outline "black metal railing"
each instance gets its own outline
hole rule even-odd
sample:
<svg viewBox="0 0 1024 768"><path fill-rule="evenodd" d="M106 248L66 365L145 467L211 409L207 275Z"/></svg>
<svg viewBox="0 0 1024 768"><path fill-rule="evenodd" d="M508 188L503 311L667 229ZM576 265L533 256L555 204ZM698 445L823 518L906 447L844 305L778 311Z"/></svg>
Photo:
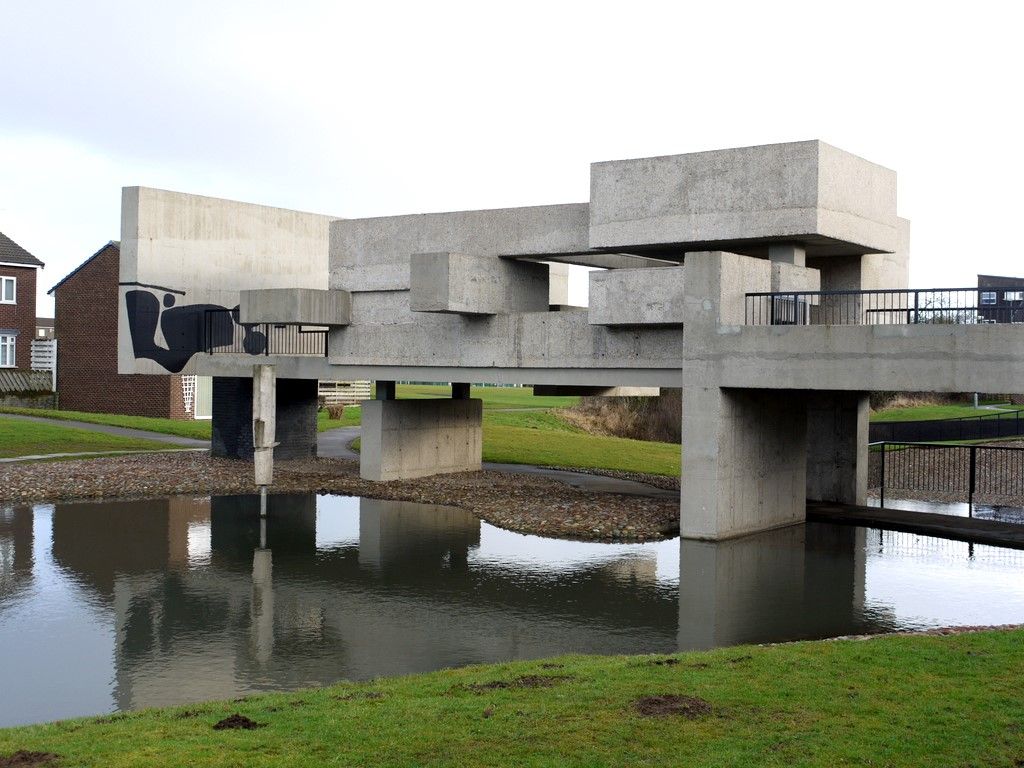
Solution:
<svg viewBox="0 0 1024 768"><path fill-rule="evenodd" d="M1017 410L1002 412L994 411L988 414L945 419L908 421L871 422L869 426L869 440L873 443L885 441L890 442L922 442L978 440L1020 436L1024 435L1024 411Z"/></svg>
<svg viewBox="0 0 1024 768"><path fill-rule="evenodd" d="M296 356L315 356L326 357L328 350L328 331L322 328L309 328L301 325L268 323L248 324L238 323L238 310L216 309L205 311L204 338L204 351L209 354L234 354Z"/></svg>
<svg viewBox="0 0 1024 768"><path fill-rule="evenodd" d="M875 325L1024 323L1024 290L1018 287L903 289L764 292L746 294L745 321L747 325Z"/></svg>
<svg viewBox="0 0 1024 768"><path fill-rule="evenodd" d="M1024 448L1014 446L958 445L883 441L871 444L869 459L869 486L879 489L881 506L885 506L885 496L888 491L906 491L939 494L952 500L962 500L972 506L978 496L990 499L1024 499Z"/></svg>

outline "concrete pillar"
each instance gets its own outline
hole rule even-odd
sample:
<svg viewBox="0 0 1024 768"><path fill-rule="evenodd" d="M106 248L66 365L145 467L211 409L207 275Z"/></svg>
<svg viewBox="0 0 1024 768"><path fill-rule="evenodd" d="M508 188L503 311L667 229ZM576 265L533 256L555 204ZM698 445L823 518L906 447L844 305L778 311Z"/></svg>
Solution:
<svg viewBox="0 0 1024 768"><path fill-rule="evenodd" d="M378 481L407 479L445 473L480 470L481 466L482 446L482 401L478 399L377 400L363 402L360 459L360 474L363 479Z"/></svg>
<svg viewBox="0 0 1024 768"><path fill-rule="evenodd" d="M808 392L807 423L807 499L839 502L866 505L867 489L869 408L869 394L865 392Z"/></svg>
<svg viewBox="0 0 1024 768"><path fill-rule="evenodd" d="M392 381L375 381L375 400L396 400L396 382Z"/></svg>
<svg viewBox="0 0 1024 768"><path fill-rule="evenodd" d="M252 425L255 477L255 481L258 486L268 486L272 484L273 472L273 452L276 445L275 439L276 425L276 380L274 367L269 365L254 365L253 370L253 390ZM265 509L261 509L261 514L265 514Z"/></svg>
<svg viewBox="0 0 1024 768"><path fill-rule="evenodd" d="M451 386L452 388L452 398L458 400L468 400L470 397L470 388L472 386L468 383L456 382L452 382Z"/></svg>
<svg viewBox="0 0 1024 768"><path fill-rule="evenodd" d="M778 243L769 246L769 259L773 262L789 264L800 267L806 267L806 251L804 247L791 243Z"/></svg>
<svg viewBox="0 0 1024 768"><path fill-rule="evenodd" d="M275 396L276 428L275 439L278 444L273 453L276 460L316 457L317 447L317 381L313 379L276 379ZM250 459L254 456L252 436L253 402L253 379L248 377L215 377L213 381L211 454L220 457Z"/></svg>
<svg viewBox="0 0 1024 768"><path fill-rule="evenodd" d="M718 540L803 522L805 517L807 417L802 393L773 390L721 389L717 387L686 386L683 390L682 428L683 444L681 487L680 531L683 538Z"/></svg>

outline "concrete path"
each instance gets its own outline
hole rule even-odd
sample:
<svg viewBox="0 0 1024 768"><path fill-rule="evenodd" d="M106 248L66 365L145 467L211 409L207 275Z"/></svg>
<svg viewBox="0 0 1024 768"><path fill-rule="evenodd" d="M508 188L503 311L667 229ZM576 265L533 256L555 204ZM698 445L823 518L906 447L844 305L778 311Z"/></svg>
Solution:
<svg viewBox="0 0 1024 768"><path fill-rule="evenodd" d="M156 441L172 445L195 448L209 448L209 441L190 438L136 429L76 421L64 420L16 414L0 414L0 418L6 418L23 420L96 432L118 436Z"/></svg>
<svg viewBox="0 0 1024 768"><path fill-rule="evenodd" d="M991 520L924 512L832 503L807 501L807 521L813 521L881 528L995 546L1024 549L1024 525Z"/></svg>

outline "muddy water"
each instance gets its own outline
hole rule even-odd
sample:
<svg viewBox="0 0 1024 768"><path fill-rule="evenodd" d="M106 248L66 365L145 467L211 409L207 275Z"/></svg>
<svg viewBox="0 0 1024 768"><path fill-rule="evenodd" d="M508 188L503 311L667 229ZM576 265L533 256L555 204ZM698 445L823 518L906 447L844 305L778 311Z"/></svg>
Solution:
<svg viewBox="0 0 1024 768"><path fill-rule="evenodd" d="M813 524L717 544L673 540L647 544L582 543L508 533L454 509L332 496L271 496L268 519L262 529L254 497L218 497L0 507L0 726L354 680L426 671L450 666L569 653L643 653L946 625L1024 622L1024 553L897 533Z"/></svg>

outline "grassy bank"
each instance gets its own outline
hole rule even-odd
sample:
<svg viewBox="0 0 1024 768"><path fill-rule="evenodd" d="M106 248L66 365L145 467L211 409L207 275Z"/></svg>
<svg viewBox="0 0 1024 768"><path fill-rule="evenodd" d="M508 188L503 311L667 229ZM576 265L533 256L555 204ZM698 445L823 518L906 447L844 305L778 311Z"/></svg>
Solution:
<svg viewBox="0 0 1024 768"><path fill-rule="evenodd" d="M12 418L1 418L0 423L0 458L10 458L19 456L112 451L135 451L166 450L175 446L155 441L122 437L67 427Z"/></svg>
<svg viewBox="0 0 1024 768"><path fill-rule="evenodd" d="M877 422L934 420L967 417L997 417L1001 413L1012 412L1019 409L1014 407L997 409L981 408L976 409L971 405L929 405L901 408L894 408L877 411L871 414L871 421Z"/></svg>
<svg viewBox="0 0 1024 768"><path fill-rule="evenodd" d="M1024 676L1024 632L1017 630L945 636L885 637L864 641L801 643L770 647L745 647L667 657L569 657L547 662L524 662L475 667L350 685L13 729L0 730L0 757L22 750L58 754L58 766L280 766L363 765L386 766L676 766L1014 766L1024 761L1024 707L1019 686ZM252 729L213 729L215 724L236 713L258 725Z"/></svg>

